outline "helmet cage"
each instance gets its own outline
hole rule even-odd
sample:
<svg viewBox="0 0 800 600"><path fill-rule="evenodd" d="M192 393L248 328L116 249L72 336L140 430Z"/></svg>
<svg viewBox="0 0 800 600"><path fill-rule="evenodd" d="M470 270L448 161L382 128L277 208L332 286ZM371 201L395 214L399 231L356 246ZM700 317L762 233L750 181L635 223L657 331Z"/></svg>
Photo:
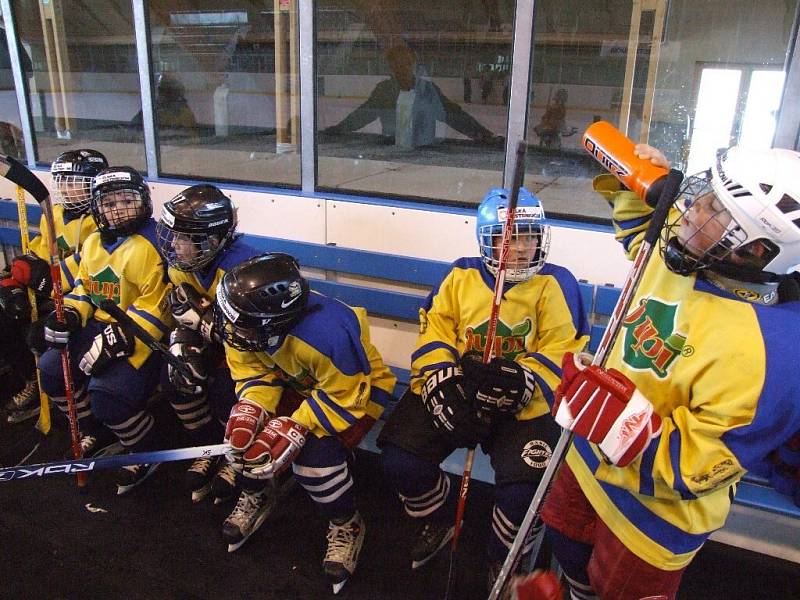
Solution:
<svg viewBox="0 0 800 600"><path fill-rule="evenodd" d="M93 216L100 232L121 236L131 235L144 225L152 215L152 206L149 189L140 174L127 166L103 170L93 180L91 208Z"/></svg>
<svg viewBox="0 0 800 600"><path fill-rule="evenodd" d="M777 247L765 238L752 239L730 211L719 198L713 184L713 175L711 169L686 178L679 196L680 199L667 226L663 228L660 237L660 251L669 269L678 274L685 275L704 270L718 270L730 273L730 267L736 268L737 264L732 262L730 254L737 253L738 264L749 270L762 270L774 257L778 251ZM747 250L759 242L766 250L758 257Z"/></svg>
<svg viewBox="0 0 800 600"><path fill-rule="evenodd" d="M55 173L52 178L53 184L52 198L54 203L62 205L65 210L80 214L84 214L88 212L91 204L91 189L93 178L92 176L70 174L66 173Z"/></svg>
<svg viewBox="0 0 800 600"><path fill-rule="evenodd" d="M518 282L527 280L534 276L543 267L549 250L550 240L550 226L541 224L535 221L522 218L524 215L518 215L513 224L513 230L510 241L509 258L505 264L506 273L505 277L507 281ZM480 252L487 270L494 275L498 273L502 245L503 225L498 223L479 227L479 244ZM512 261L511 258L514 253L511 248L515 248L516 256Z"/></svg>

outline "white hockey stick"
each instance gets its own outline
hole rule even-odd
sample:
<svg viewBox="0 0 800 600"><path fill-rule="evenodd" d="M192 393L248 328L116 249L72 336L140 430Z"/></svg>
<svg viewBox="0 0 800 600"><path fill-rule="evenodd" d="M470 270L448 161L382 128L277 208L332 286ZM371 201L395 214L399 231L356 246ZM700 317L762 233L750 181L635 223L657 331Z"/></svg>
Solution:
<svg viewBox="0 0 800 600"><path fill-rule="evenodd" d="M672 169L667 176L664 186L646 232L607 327L591 364L602 366L619 331L624 317L628 310L671 207L678 195L683 176L680 171ZM573 433L568 430L563 430L512 545L503 564L489 596L489 600L499 600L511 581L511 575L515 570L521 556L525 541L539 516L541 506L549 490L555 474L565 458L573 438ZM533 561L542 539L538 539L534 549Z"/></svg>
<svg viewBox="0 0 800 600"><path fill-rule="evenodd" d="M55 475L67 475L141 464L161 463L221 455L227 452L231 447L227 444L220 444L165 450L116 455L87 459L80 459L11 467L0 467L0 482Z"/></svg>

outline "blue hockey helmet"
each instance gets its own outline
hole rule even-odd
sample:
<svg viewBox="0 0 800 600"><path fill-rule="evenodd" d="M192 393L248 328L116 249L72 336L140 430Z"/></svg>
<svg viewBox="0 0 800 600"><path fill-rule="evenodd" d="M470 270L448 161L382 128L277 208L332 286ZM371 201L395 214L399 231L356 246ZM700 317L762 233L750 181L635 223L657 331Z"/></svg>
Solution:
<svg viewBox="0 0 800 600"><path fill-rule="evenodd" d="M545 263L549 249L550 239L550 227L546 222L543 208L539 199L523 187L519 193L506 269L506 280L513 282L525 281L537 273ZM498 272L503 229L506 220L510 194L507 189L493 188L486 195L478 208L476 233L482 258L488 271L494 275Z"/></svg>

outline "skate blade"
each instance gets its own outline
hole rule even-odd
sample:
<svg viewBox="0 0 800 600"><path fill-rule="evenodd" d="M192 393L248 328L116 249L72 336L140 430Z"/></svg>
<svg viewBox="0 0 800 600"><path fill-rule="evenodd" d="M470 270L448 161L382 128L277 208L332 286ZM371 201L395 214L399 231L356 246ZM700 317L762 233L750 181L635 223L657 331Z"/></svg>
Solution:
<svg viewBox="0 0 800 600"><path fill-rule="evenodd" d="M274 509L277 503L275 503L268 506L258 518L250 531L243 539L236 543L228 545L228 552L230 553L235 551L243 545L263 524Z"/></svg>
<svg viewBox="0 0 800 600"><path fill-rule="evenodd" d="M339 593L346 583L347 579L332 584L333 594L335 595Z"/></svg>
<svg viewBox="0 0 800 600"><path fill-rule="evenodd" d="M148 470L147 474L143 478L132 484L122 486L117 484L117 495L124 495L128 493L146 481L157 469L159 465L158 463L154 463Z"/></svg>
<svg viewBox="0 0 800 600"><path fill-rule="evenodd" d="M443 539L437 549L424 559L419 561L412 561L412 570L415 570L423 566L433 559L434 557L438 555L442 548L444 548L451 540L454 534L454 528L451 528L449 532Z"/></svg>

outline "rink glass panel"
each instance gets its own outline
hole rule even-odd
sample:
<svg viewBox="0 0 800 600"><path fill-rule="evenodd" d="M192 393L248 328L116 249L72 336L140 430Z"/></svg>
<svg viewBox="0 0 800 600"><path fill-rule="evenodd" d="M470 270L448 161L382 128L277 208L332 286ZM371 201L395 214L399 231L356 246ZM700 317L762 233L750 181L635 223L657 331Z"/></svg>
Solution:
<svg viewBox="0 0 800 600"><path fill-rule="evenodd" d="M316 98L318 170L318 188L343 192L464 203L477 203L489 187L501 185L507 124L514 3L446 1L439 2L375 0L365 1L323 0L315 3L317 76Z"/></svg>
<svg viewBox="0 0 800 600"><path fill-rule="evenodd" d="M13 0L12 4L22 49L29 57L32 70L26 72L37 162L48 164L64 151L77 148L92 148L104 153L112 164L126 164L143 171L145 167L141 118L141 99L135 47L131 2L121 0L82 0L78 3L53 1Z"/></svg>
<svg viewBox="0 0 800 600"><path fill-rule="evenodd" d="M723 0L667 2L656 0L641 2L576 1L536 1L532 85L530 90L527 138L533 145L526 183L539 194L548 213L581 218L607 215L606 205L585 192L598 168L582 161L581 134L594 120L607 120L626 132L630 138L659 147L677 167L695 172L711 165L717 148L738 144L759 147L771 147L784 79L784 66L797 12L797 1L771 0L755 3L748 0Z"/></svg>
<svg viewBox="0 0 800 600"><path fill-rule="evenodd" d="M169 1L149 2L150 38L154 75L154 107L160 158L159 173L168 176L250 182L281 186L298 187L300 180L300 135L297 7L295 2L282 0L269 1L241 0L236 1L202 0L189 2Z"/></svg>

